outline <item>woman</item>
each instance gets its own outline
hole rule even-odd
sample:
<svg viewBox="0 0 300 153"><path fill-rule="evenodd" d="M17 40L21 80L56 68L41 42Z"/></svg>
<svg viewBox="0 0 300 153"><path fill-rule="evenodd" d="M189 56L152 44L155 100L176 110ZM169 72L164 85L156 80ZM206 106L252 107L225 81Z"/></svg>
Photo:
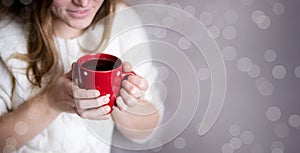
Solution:
<svg viewBox="0 0 300 153"><path fill-rule="evenodd" d="M2 1L1 7L0 38L0 54L1 58L0 65L0 114L0 151L5 152L15 151L20 152L99 152L110 153L110 145L100 140L84 123L83 119L95 120L96 124L107 141L111 141L111 137L114 123L123 134L133 140L142 140L148 137L152 131L158 124L160 117L153 104L145 100L144 96L148 86L146 79L140 76L131 76L126 80L122 81L122 88L116 102L118 109L113 109L112 114L106 114L111 111L109 107L103 105L109 101L109 95L99 97L100 93L96 90L87 90L73 87L71 65L81 56L89 52L102 51L121 57L122 52L114 52L113 49L122 50L122 39L117 39L118 43L108 43L113 27L123 21L117 17L106 19L100 22L105 17L112 14L125 5L115 0L52 0L46 1L36 0L29 4L24 1ZM86 44L90 37L96 36L101 36L91 49ZM144 39L143 31L136 31L132 40L136 43L134 39ZM123 71L132 71L131 65L124 63ZM154 112L141 116L137 114L141 109L146 112ZM138 20L132 11L133 20Z"/></svg>

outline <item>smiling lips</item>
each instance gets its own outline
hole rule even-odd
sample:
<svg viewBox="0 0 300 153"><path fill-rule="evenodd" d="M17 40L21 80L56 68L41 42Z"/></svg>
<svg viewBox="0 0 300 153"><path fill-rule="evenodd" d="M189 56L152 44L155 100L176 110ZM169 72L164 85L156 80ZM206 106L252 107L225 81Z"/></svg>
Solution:
<svg viewBox="0 0 300 153"><path fill-rule="evenodd" d="M79 19L84 18L89 15L89 11L90 13L89 9L85 10L67 10L67 11L71 17L72 16L74 18L78 18Z"/></svg>

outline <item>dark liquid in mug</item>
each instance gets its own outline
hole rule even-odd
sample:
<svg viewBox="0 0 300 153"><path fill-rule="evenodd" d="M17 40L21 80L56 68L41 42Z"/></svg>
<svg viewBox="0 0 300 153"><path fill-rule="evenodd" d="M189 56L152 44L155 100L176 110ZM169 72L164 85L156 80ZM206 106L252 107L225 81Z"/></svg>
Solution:
<svg viewBox="0 0 300 153"><path fill-rule="evenodd" d="M92 59L94 60L89 60L83 63L82 66L82 67L86 68L90 70L99 71L108 71L118 67L120 64L121 63L117 61L117 62L111 60L103 59Z"/></svg>

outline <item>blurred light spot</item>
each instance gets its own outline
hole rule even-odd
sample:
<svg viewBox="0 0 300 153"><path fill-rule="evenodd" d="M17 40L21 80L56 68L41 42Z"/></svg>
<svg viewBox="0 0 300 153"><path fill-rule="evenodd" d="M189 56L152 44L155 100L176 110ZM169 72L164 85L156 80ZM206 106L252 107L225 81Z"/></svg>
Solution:
<svg viewBox="0 0 300 153"><path fill-rule="evenodd" d="M180 16L182 12L181 13L182 8L180 4L176 3L172 3L168 5L171 7L173 7L178 9L180 10L176 10L170 9L170 11L168 11L168 14L173 17L179 17Z"/></svg>
<svg viewBox="0 0 300 153"><path fill-rule="evenodd" d="M295 128L300 127L300 116L296 114L294 114L290 116L288 122L290 126Z"/></svg>
<svg viewBox="0 0 300 153"><path fill-rule="evenodd" d="M174 144L177 149L183 149L185 147L186 143L185 139L181 137L179 137L175 139Z"/></svg>
<svg viewBox="0 0 300 153"><path fill-rule="evenodd" d="M265 13L261 10L255 10L252 14L252 20L255 24L256 23L258 22L258 18L262 16L265 16Z"/></svg>
<svg viewBox="0 0 300 153"><path fill-rule="evenodd" d="M14 137L10 137L6 139L5 144L8 145L17 146L17 141Z"/></svg>
<svg viewBox="0 0 300 153"><path fill-rule="evenodd" d="M268 108L266 114L267 118L271 121L278 121L279 120L281 116L281 112L279 108L275 106L271 106L273 107Z"/></svg>
<svg viewBox="0 0 300 153"><path fill-rule="evenodd" d="M253 65L253 61L252 63L251 59L247 58L248 57L244 57L240 59L239 60L237 64L238 68L241 72L248 72Z"/></svg>
<svg viewBox="0 0 300 153"><path fill-rule="evenodd" d="M196 12L196 10L194 6L189 5L189 6L184 7L184 9L183 10L189 13L191 16L195 16Z"/></svg>
<svg viewBox="0 0 300 153"><path fill-rule="evenodd" d="M11 145L6 145L3 149L3 153L15 153L16 151L16 147Z"/></svg>
<svg viewBox="0 0 300 153"><path fill-rule="evenodd" d="M226 22L229 24L233 24L237 23L239 17L237 12L234 10L227 10L224 14L225 23Z"/></svg>
<svg viewBox="0 0 300 153"><path fill-rule="evenodd" d="M295 69L295 76L298 78L300 78L300 66L297 66Z"/></svg>
<svg viewBox="0 0 300 153"><path fill-rule="evenodd" d="M258 17L257 22L256 22L258 27L263 30L265 30L270 27L271 23L271 21L269 17L265 15Z"/></svg>
<svg viewBox="0 0 300 153"><path fill-rule="evenodd" d="M272 153L284 153L284 151L279 148L274 148L276 149L272 149Z"/></svg>
<svg viewBox="0 0 300 153"><path fill-rule="evenodd" d="M232 145L229 143L225 143L224 145L223 143L222 149L222 153L233 153L234 150L233 149Z"/></svg>
<svg viewBox="0 0 300 153"><path fill-rule="evenodd" d="M243 5L251 5L253 2L253 0L240 0Z"/></svg>
<svg viewBox="0 0 300 153"><path fill-rule="evenodd" d="M32 0L20 0L21 3L25 5L28 5L32 3Z"/></svg>
<svg viewBox="0 0 300 153"><path fill-rule="evenodd" d="M274 62L275 61L277 57L277 53L272 49L270 49L266 51L264 55L265 60L269 62Z"/></svg>
<svg viewBox="0 0 300 153"><path fill-rule="evenodd" d="M192 44L191 43L189 40L184 37L183 37L178 40L178 44L179 48L184 49L182 50L186 50L190 48Z"/></svg>
<svg viewBox="0 0 300 153"><path fill-rule="evenodd" d="M172 17L168 16L166 17L162 20L162 24L167 27L172 27L174 24L174 19Z"/></svg>
<svg viewBox="0 0 300 153"><path fill-rule="evenodd" d="M241 129L239 125L233 124L235 125L231 125L229 129L229 131L232 137L233 136L239 136L241 133Z"/></svg>
<svg viewBox="0 0 300 153"><path fill-rule="evenodd" d="M231 61L235 59L236 55L237 55L236 48L232 46L227 46L223 48L222 53L223 59L228 60L226 61Z"/></svg>
<svg viewBox="0 0 300 153"><path fill-rule="evenodd" d="M257 145L253 145L251 149L251 153L264 153L263 148L260 144L255 144Z"/></svg>
<svg viewBox="0 0 300 153"><path fill-rule="evenodd" d="M254 140L255 136L254 135L251 131L243 131L240 136L241 137L241 141L245 144L252 144Z"/></svg>
<svg viewBox="0 0 300 153"><path fill-rule="evenodd" d="M279 79L283 79L286 75L287 71L286 73L286 68L285 67L281 65L278 65L274 67L272 71L272 74L274 78Z"/></svg>
<svg viewBox="0 0 300 153"><path fill-rule="evenodd" d="M24 122L22 121L20 121L16 123L14 129L15 127L15 132L19 135L23 135L27 133L28 129L28 125Z"/></svg>
<svg viewBox="0 0 300 153"><path fill-rule="evenodd" d="M213 15L211 13L207 12L203 12L202 14L201 12L200 18L200 22L204 24L206 26L208 26L212 23L213 19Z"/></svg>
<svg viewBox="0 0 300 153"><path fill-rule="evenodd" d="M230 141L231 146L232 144L233 149L239 149L240 148L242 144L240 139L236 137L233 137Z"/></svg>
<svg viewBox="0 0 300 153"><path fill-rule="evenodd" d="M259 91L261 95L266 96L268 96L272 94L274 89L274 88L273 84L268 81L264 78L258 78L256 81L256 86Z"/></svg>
<svg viewBox="0 0 300 153"><path fill-rule="evenodd" d="M282 3L278 2L276 2L275 4L274 2L272 9L274 14L276 15L280 15L284 13L285 9L284 5Z"/></svg>
<svg viewBox="0 0 300 153"><path fill-rule="evenodd" d="M284 138L288 136L289 134L289 127L285 124L278 124L277 126L276 124L274 131L276 136L280 138Z"/></svg>
<svg viewBox="0 0 300 153"><path fill-rule="evenodd" d="M6 7L10 7L14 2L14 0L2 0L2 4Z"/></svg>
<svg viewBox="0 0 300 153"><path fill-rule="evenodd" d="M222 34L224 38L224 39L228 40L232 40L235 39L237 33L235 28L232 26L227 26L223 29Z"/></svg>
<svg viewBox="0 0 300 153"><path fill-rule="evenodd" d="M215 39L219 37L220 35L220 29L216 26L210 26L208 29L208 30L210 33L213 39L214 38Z"/></svg>
<svg viewBox="0 0 300 153"><path fill-rule="evenodd" d="M161 66L157 68L158 74L158 78L160 81L164 81L168 79L169 77L169 72L168 68L164 66Z"/></svg>
<svg viewBox="0 0 300 153"><path fill-rule="evenodd" d="M260 75L261 71L260 67L258 65L254 65L252 66L251 67L249 71L248 70L248 75L253 78L256 78Z"/></svg>
<svg viewBox="0 0 300 153"><path fill-rule="evenodd" d="M167 35L167 30L163 28L156 28L154 35L158 38L160 38L161 39L166 37Z"/></svg>
<svg viewBox="0 0 300 153"><path fill-rule="evenodd" d="M198 71L198 76L200 80L208 80L210 77L210 73L208 69L206 68L200 68Z"/></svg>
<svg viewBox="0 0 300 153"><path fill-rule="evenodd" d="M283 152L285 149L285 147L283 143L278 141L276 141L272 143L271 146L271 150L273 150L277 148L281 149Z"/></svg>

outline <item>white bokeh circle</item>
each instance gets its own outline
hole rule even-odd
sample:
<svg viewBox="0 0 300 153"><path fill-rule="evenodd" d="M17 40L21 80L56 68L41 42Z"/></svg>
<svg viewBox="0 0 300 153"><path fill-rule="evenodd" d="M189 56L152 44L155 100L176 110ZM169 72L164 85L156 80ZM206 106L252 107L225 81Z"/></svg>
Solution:
<svg viewBox="0 0 300 153"><path fill-rule="evenodd" d="M210 26L208 25L212 24L213 18L214 18L212 14L209 12L204 12L202 13L201 13L199 18L201 23L205 25L206 26Z"/></svg>
<svg viewBox="0 0 300 153"><path fill-rule="evenodd" d="M233 148L232 144L228 143L224 143L226 144L223 144L222 149L221 147L222 153L233 153L234 152L234 148Z"/></svg>
<svg viewBox="0 0 300 153"><path fill-rule="evenodd" d="M261 74L261 70L259 66L257 65L252 65L249 71L248 70L248 75L252 78L256 78Z"/></svg>
<svg viewBox="0 0 300 153"><path fill-rule="evenodd" d="M279 2L275 2L277 3L274 3L272 8L273 12L275 15L279 15L283 14L285 10L285 6L281 3Z"/></svg>
<svg viewBox="0 0 300 153"><path fill-rule="evenodd" d="M227 46L223 48L222 51L223 58L228 61L231 61L235 59L237 55L237 52L235 47L233 46Z"/></svg>
<svg viewBox="0 0 300 153"><path fill-rule="evenodd" d="M278 141L276 141L272 143L271 146L271 150L273 150L277 148L278 148L283 151L285 150L285 146L282 142Z"/></svg>
<svg viewBox="0 0 300 153"><path fill-rule="evenodd" d="M267 109L266 115L267 117L270 121L278 121L280 119L281 115L282 114L280 109L278 107L274 106L270 107Z"/></svg>
<svg viewBox="0 0 300 153"><path fill-rule="evenodd" d="M296 128L300 127L300 116L296 114L294 114L290 116L288 120L289 125L292 127Z"/></svg>
<svg viewBox="0 0 300 153"><path fill-rule="evenodd" d="M229 129L229 131L232 137L233 136L239 136L240 135L242 130L240 126L236 124L232 125L231 125Z"/></svg>
<svg viewBox="0 0 300 153"><path fill-rule="evenodd" d="M298 66L296 67L294 72L296 77L299 78L300 78L300 66Z"/></svg>
<svg viewBox="0 0 300 153"><path fill-rule="evenodd" d="M276 50L275 52L273 49L270 49L266 51L264 55L265 60L269 62L274 62L276 60L277 56Z"/></svg>
<svg viewBox="0 0 300 153"><path fill-rule="evenodd" d="M247 57L241 57L243 58L239 59L237 64L238 68L241 72L248 72L251 68L253 65L253 63L251 59Z"/></svg>
<svg viewBox="0 0 300 153"><path fill-rule="evenodd" d="M225 40L232 40L236 38L237 32L236 28L232 26L228 26L224 27L224 29L222 30L222 34Z"/></svg>
<svg viewBox="0 0 300 153"><path fill-rule="evenodd" d="M174 146L178 149L182 149L186 146L186 142L184 138L180 137L179 137L175 139L174 142Z"/></svg>
<svg viewBox="0 0 300 153"><path fill-rule="evenodd" d="M286 77L287 72L286 68L282 65L275 65L277 66L273 67L272 72L273 77L277 79L282 79Z"/></svg>
<svg viewBox="0 0 300 153"><path fill-rule="evenodd" d="M200 80L208 80L210 77L210 73L208 69L206 68L200 68L198 71L198 76Z"/></svg>
<svg viewBox="0 0 300 153"><path fill-rule="evenodd" d="M231 138L230 143L232 145L233 149L237 150L238 149L242 146L242 142L241 142L240 138L236 137L232 137L234 138Z"/></svg>
<svg viewBox="0 0 300 153"><path fill-rule="evenodd" d="M241 140L243 144L252 144L255 138L254 134L250 131L246 130L242 132L240 136Z"/></svg>

